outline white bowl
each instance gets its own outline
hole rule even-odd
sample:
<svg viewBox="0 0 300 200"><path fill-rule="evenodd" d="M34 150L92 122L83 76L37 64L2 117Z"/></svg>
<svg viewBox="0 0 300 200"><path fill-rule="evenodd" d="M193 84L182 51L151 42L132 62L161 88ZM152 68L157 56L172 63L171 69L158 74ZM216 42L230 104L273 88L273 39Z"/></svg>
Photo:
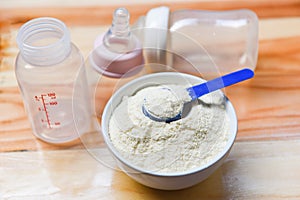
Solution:
<svg viewBox="0 0 300 200"><path fill-rule="evenodd" d="M233 144L237 133L237 118L233 106L228 99L225 104L226 111L229 117L230 131L228 141L223 151L210 162L207 165L199 167L194 170L186 172L170 174L166 174L148 171L137 166L132 165L128 161L124 159L112 143L110 139L108 130L109 121L114 110L118 106L121 101L123 96L132 96L137 91L148 86L155 84L173 84L184 83L188 85L194 85L203 82L203 79L192 75L174 72L163 72L143 76L132 81L126 84L115 93L112 96L105 107L102 118L102 133L108 148L116 160L118 165L125 173L138 182L142 184L153 188L167 190L174 190L186 188L194 185L204 180L217 169L218 169L225 160L228 155Z"/></svg>

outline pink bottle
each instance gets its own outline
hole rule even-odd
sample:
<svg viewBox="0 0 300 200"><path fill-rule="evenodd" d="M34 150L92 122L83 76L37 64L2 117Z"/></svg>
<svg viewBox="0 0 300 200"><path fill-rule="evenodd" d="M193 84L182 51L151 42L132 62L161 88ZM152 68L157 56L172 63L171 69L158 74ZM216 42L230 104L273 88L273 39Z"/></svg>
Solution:
<svg viewBox="0 0 300 200"><path fill-rule="evenodd" d="M112 25L108 31L104 34L98 37L95 42L93 51L89 59L92 66L96 71L105 76L116 78L127 77L135 74L140 71L144 63L142 50L142 46L138 39L135 35L131 33L129 26L129 18L130 18L128 10L124 8L117 8L114 13Z"/></svg>

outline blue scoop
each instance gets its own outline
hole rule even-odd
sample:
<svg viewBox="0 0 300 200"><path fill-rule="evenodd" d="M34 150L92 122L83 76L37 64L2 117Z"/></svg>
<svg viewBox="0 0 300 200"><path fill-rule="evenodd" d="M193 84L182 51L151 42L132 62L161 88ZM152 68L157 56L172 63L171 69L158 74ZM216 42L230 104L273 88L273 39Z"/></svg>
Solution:
<svg viewBox="0 0 300 200"><path fill-rule="evenodd" d="M190 87L186 89L191 97L191 101L195 101L196 100L200 97L204 95L217 90L246 80L251 78L254 76L254 72L251 70L246 68L241 70L233 72L217 78L198 85ZM145 103L142 107L142 110L145 116L155 121L162 122L167 122L167 123L178 120L182 118L182 111L174 116L169 117L167 118L163 118L156 116L146 108ZM186 103L182 106L183 108L186 104Z"/></svg>

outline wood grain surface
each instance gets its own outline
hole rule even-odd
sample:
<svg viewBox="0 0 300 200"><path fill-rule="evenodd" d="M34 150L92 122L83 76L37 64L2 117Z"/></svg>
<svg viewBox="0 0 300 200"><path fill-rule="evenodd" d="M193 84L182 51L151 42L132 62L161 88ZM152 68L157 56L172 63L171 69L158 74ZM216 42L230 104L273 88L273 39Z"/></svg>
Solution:
<svg viewBox="0 0 300 200"><path fill-rule="evenodd" d="M88 2L78 1L53 1L47 0L42 3L31 0L26 1L16 0L1 0L0 5L0 190L0 199L81 199L181 199L189 197L189 199L261 199L300 199L300 175L299 171L300 163L300 64L300 0L294 0L266 0L240 1L236 0L224 1L219 0L207 1L197 0L185 2L181 0L155 1L134 1L125 3L117 0L110 2L92 0ZM236 108L239 124L237 141L232 153L225 164L206 181L190 189L175 192L159 191L147 188L136 183L119 171L111 169L97 159L101 154L107 161L111 159L98 132L91 132L71 144L60 146L49 144L39 140L34 137L24 109L22 100L14 74L14 62L18 51L15 40L18 29L24 22L35 17L46 16L56 17L63 20L70 28L73 41L81 50L86 58L92 48L93 42L97 35L104 32L111 23L111 15L114 9L120 6L126 6L132 14L131 23L135 22L139 16L144 15L150 9L160 5L168 5L172 11L182 9L195 9L224 10L246 8L255 11L259 17L259 55L254 79L228 88L224 91ZM113 89L114 82L107 80L104 89L103 96L99 96L99 106L103 108ZM112 163L109 167L115 167Z"/></svg>
<svg viewBox="0 0 300 200"><path fill-rule="evenodd" d="M256 0L248 1L230 0L224 1L220 0L204 1L196 1L191 0L186 2L178 0L172 1L171 0L165 1L161 1L157 0L153 1L135 1L135 4L129 2L119 1L109 3L102 1L96 1L94 0L89 3L85 4L70 1L62 4L59 0L55 2L47 1L35 7L36 1L30 1L27 4L20 0L8 1L10 0L4 0L2 10L0 6L0 16L3 21L8 21L9 24L16 24L23 23L32 18L46 15L56 17L71 25L78 24L83 25L108 24L111 20L111 14L115 8L125 6L130 11L132 20L133 21L137 20L138 17L145 14L151 8L163 5L170 7L171 11L182 9L222 10L241 9L246 8L255 11L260 18L285 17L296 16L300 16L300 4L299 0L272 0L274 1L266 0ZM24 6L18 6L20 4Z"/></svg>
<svg viewBox="0 0 300 200"><path fill-rule="evenodd" d="M41 199L45 200L58 199L92 199L109 200L114 199L121 200L126 199L159 200L171 200L175 199L182 200L189 199L193 200L206 199L220 200L227 199L270 199L274 200L285 199L299 199L299 191L300 187L299 183L300 175L298 171L300 166L300 141L292 141L288 143L284 141L262 141L258 142L239 142L235 144L230 156L220 169L202 183L188 189L176 191L164 191L152 189L139 184L120 171L112 164L108 166L110 155L105 149L96 149L93 153L101 154L101 158L107 161L107 163L99 162L88 152L84 150L67 150L22 152L0 153L1 169L0 173L1 177L0 198L7 199Z"/></svg>

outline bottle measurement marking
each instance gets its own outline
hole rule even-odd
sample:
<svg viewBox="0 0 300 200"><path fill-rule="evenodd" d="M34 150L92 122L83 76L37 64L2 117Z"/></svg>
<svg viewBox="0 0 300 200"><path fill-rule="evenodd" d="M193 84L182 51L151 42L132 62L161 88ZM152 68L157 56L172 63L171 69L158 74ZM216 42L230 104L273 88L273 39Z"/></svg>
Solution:
<svg viewBox="0 0 300 200"><path fill-rule="evenodd" d="M55 126L60 126L61 123L60 122L56 122L52 123L50 118L49 109L49 108L53 106L57 106L58 104L59 103L55 100L56 98L56 93L52 92L51 93L43 94L34 97L37 102L41 102L41 107L38 107L38 111L46 113L45 114L45 119L42 118L41 121L42 123L46 123L48 127L48 128L52 128Z"/></svg>
<svg viewBox="0 0 300 200"><path fill-rule="evenodd" d="M51 128L51 126L48 112L45 102L44 96L47 96L44 94L41 95L42 105L43 105L46 117L47 125L48 123L49 128Z"/></svg>

